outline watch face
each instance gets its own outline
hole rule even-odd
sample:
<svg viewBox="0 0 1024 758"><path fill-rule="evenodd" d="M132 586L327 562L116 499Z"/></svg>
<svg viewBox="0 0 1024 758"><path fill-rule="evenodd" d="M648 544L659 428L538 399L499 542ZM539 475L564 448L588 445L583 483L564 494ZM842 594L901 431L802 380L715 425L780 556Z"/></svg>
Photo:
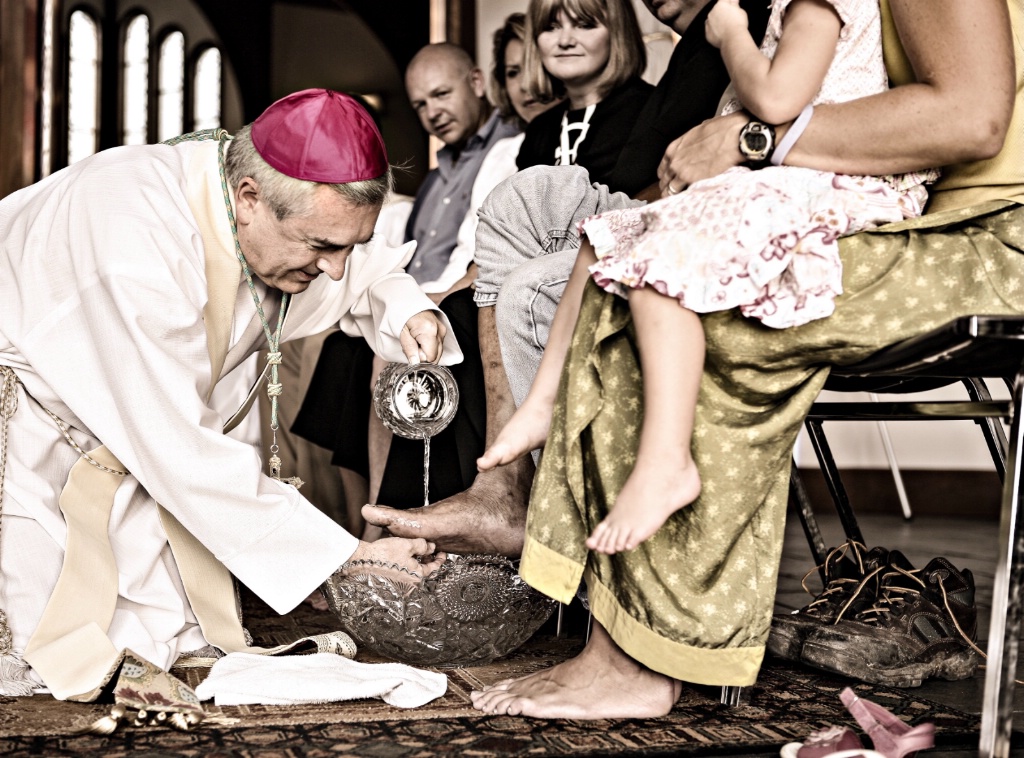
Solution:
<svg viewBox="0 0 1024 758"><path fill-rule="evenodd" d="M767 150L768 146L768 140L764 133L760 132L750 131L745 136L745 143L748 150L752 153L761 153Z"/></svg>
<svg viewBox="0 0 1024 758"><path fill-rule="evenodd" d="M740 151L747 160L757 162L767 160L773 148L774 134L771 126L751 120L743 129L740 134Z"/></svg>

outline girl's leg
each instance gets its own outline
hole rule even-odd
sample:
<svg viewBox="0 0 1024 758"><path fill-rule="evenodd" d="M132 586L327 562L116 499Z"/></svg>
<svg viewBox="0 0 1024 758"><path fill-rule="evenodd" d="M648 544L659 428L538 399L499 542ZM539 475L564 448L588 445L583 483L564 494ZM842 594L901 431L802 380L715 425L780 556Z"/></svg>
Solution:
<svg viewBox="0 0 1024 758"><path fill-rule="evenodd" d="M581 247L565 290L559 302L535 380L522 404L477 462L480 471L486 471L511 462L543 445L547 438L553 408L565 359L570 345L585 286L590 274L587 268L597 260L591 243L584 241Z"/></svg>
<svg viewBox="0 0 1024 758"><path fill-rule="evenodd" d="M589 548L601 553L610 554L632 549L656 532L671 514L694 501L700 493L700 478L691 454L691 439L704 359L704 331L698 315L679 305L678 301L646 287L630 291L629 302L636 331L643 380L644 412L635 466L605 519L596 527L586 543Z"/></svg>

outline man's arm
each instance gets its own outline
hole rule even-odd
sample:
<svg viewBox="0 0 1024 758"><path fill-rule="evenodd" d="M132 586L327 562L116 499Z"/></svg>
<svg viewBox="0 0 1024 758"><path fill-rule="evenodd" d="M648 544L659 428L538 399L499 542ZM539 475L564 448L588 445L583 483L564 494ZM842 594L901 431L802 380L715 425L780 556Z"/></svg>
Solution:
<svg viewBox="0 0 1024 758"><path fill-rule="evenodd" d="M968 4L957 0L930 0L927 4L908 0L890 0L894 20L917 82L847 103L816 107L809 125L788 155L785 163L841 173L873 175L908 171L992 157L1001 149L1013 110L1014 84L1014 55L1006 0L976 0ZM663 188L669 181L677 189L741 163L743 159L737 148L739 131L748 117L740 113L706 122L671 144L658 171Z"/></svg>

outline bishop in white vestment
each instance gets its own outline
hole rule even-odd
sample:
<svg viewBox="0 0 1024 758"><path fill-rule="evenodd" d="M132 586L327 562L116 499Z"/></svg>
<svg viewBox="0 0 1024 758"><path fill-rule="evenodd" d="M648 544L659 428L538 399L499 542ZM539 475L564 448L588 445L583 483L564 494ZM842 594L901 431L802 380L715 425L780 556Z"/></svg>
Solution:
<svg viewBox="0 0 1024 758"><path fill-rule="evenodd" d="M216 380L268 343L254 293L272 330L278 322L283 287L292 291L281 340L313 335L337 323L349 334L364 336L377 353L389 360L406 361L402 331L435 307L402 269L413 249L391 249L375 240L339 251L336 240L289 238L319 219L275 221L251 186L248 200L233 185L226 205L220 141L207 140L111 149L81 161L0 201L0 363L7 385L0 533L0 609L7 614L13 660L29 646L63 567L69 527L60 500L73 466L102 444L128 474L116 480L106 534L116 567L116 592L104 632L113 650L128 648L162 668L208 644L188 598L158 504L242 583L281 614L293 609L351 556L360 542L310 504L293 486L266 475L255 449L222 433L225 420L207 400ZM311 100L319 108L310 124L285 119L299 138L304 167L318 150L321 162L363 160L363 174L381 160L362 120L325 123L341 96L320 89ZM287 172L292 135L266 134L261 152L277 170ZM274 269L276 235L311 254L294 269ZM226 271L227 293L218 322L210 270ZM435 351L448 364L462 359L451 333L438 326L444 342ZM251 287L236 256L235 215L241 248L254 272ZM372 226L377 209L357 208L356 227ZM331 142L344 139L355 128L347 153L330 154ZM220 324L220 367L211 342ZM331 219L326 229L346 229L346 220ZM44 686L46 677L31 670L30 681Z"/></svg>

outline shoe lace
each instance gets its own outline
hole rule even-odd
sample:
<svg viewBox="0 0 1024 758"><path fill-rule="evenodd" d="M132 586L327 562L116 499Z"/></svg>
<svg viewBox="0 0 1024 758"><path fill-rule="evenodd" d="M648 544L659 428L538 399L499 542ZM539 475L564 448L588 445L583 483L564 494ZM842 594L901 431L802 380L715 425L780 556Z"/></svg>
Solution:
<svg viewBox="0 0 1024 758"><path fill-rule="evenodd" d="M833 623L837 624L842 620L846 613L859 596L863 590L871 580L883 570L883 567L879 566L871 572L867 574L862 578L857 587L837 614Z"/></svg>
<svg viewBox="0 0 1024 758"><path fill-rule="evenodd" d="M937 580L943 599L944 606L956 629L966 643L986 661L988 657L986 653L977 646L963 630L959 624L949 604L948 596L943 581L941 573L937 578ZM1024 681L1014 679L1015 683L1019 685L1024 685Z"/></svg>
<svg viewBox="0 0 1024 758"><path fill-rule="evenodd" d="M863 556L867 549L864 544L854 540L850 540L830 550L823 564L816 566L804 575L800 583L808 594L815 595L807 586L807 579L814 573L824 569L826 577L825 589L803 610L806 614L817 615L818 607L832 602L836 595L849 595L832 624L838 623L846 612L857 599L867 584L883 567L879 567L865 575ZM863 575L860 580L846 577L830 577L830 567L837 565L847 554L851 553L857 564L859 572ZM851 592L850 585L857 585Z"/></svg>
<svg viewBox="0 0 1024 758"><path fill-rule="evenodd" d="M889 618L894 611L899 609L910 600L920 595L921 590L927 586L919 576L921 569L906 569L896 566L889 566L890 571L882 575L878 596L874 605L861 611L858 615L858 621L871 625L878 625ZM908 578L919 585L921 589L893 584L892 580L901 575Z"/></svg>
<svg viewBox="0 0 1024 758"><path fill-rule="evenodd" d="M851 549L859 569L863 574L864 566L862 556L867 547L861 543L853 540L848 540L830 551L822 564L816 565L805 574L801 581L801 586L810 596L816 596L815 592L808 587L807 581L810 576L823 570L825 574L825 587L823 592L817 595L819 599L828 594L833 594L838 586L858 581L853 579L838 577L831 577L831 567L837 565ZM817 600L810 605L816 605Z"/></svg>

